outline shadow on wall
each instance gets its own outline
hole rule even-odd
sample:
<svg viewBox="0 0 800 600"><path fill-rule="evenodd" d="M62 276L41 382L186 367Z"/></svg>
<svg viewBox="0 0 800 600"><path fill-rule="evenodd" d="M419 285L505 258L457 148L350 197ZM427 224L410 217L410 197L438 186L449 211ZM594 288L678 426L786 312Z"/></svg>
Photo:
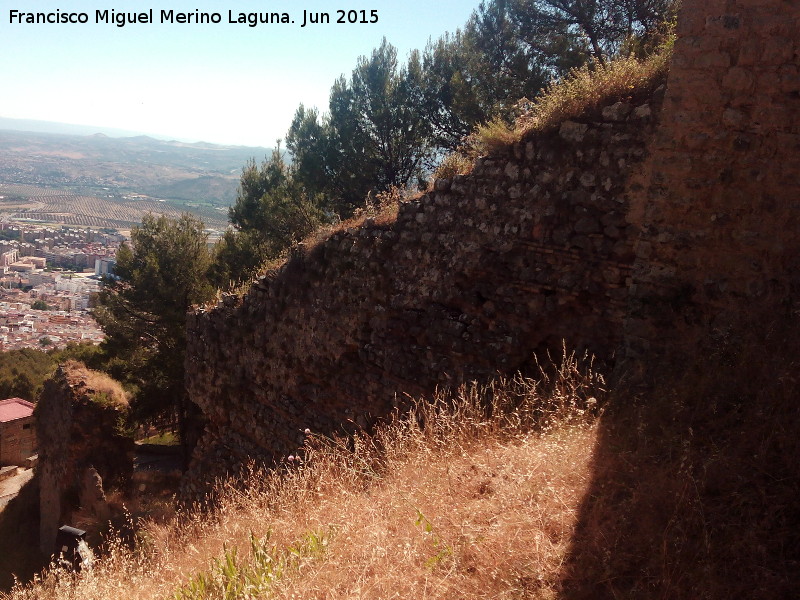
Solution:
<svg viewBox="0 0 800 600"><path fill-rule="evenodd" d="M21 581L29 581L33 575L46 566L48 561L39 552L39 492L38 477L34 478L22 487L19 494L9 502L7 506L0 511L0 592L10 590L14 583L14 575Z"/></svg>
<svg viewBox="0 0 800 600"><path fill-rule="evenodd" d="M795 598L800 586L800 501L800 411L797 406L800 324L796 316L766 328L740 327L712 340L694 356L681 356L673 371L655 373L655 382L646 393L619 395L604 415L594 462L594 479L584 500L564 579L563 598L765 598Z"/></svg>

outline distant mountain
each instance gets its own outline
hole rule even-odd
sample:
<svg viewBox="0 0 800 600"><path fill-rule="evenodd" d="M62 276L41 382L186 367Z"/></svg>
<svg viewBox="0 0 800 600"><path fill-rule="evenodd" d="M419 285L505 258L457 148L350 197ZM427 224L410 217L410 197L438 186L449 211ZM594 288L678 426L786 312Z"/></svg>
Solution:
<svg viewBox="0 0 800 600"><path fill-rule="evenodd" d="M119 138L130 138L139 140L168 141L174 144L191 146L199 148L249 148L255 150L266 150L272 152L268 148L215 144L207 142L190 142L183 140L176 140L168 136L162 136L134 131L108 127L73 124L38 120L9 118L0 116L0 130L71 135L83 136Z"/></svg>
<svg viewBox="0 0 800 600"><path fill-rule="evenodd" d="M92 175L92 170L100 164L127 172L125 179L129 179L131 170L136 171L145 166L184 170L183 176L175 172L169 177L173 182L190 174L192 178L204 175L238 176L246 162L251 159L260 161L271 153L271 149L263 147L227 146L204 143L188 143L174 140L166 141L143 135L124 137L111 137L103 132L83 135L37 131L3 130L4 119L0 119L0 156L9 161L4 166L9 167L11 163L24 163L25 171L38 172L47 164L47 171L60 170L68 177L72 171L84 181ZM32 183L11 180L0 169L0 179L10 183ZM144 173L148 185L156 183L150 179L158 173ZM101 178L104 186L109 185L105 178Z"/></svg>
<svg viewBox="0 0 800 600"><path fill-rule="evenodd" d="M0 185L35 187L24 194L27 198L45 196L39 189L59 190L72 195L101 198L111 202L127 202L140 197L142 201L163 201L172 205L174 209L195 212L207 222L225 227L228 208L234 201L242 169L249 160L261 161L272 152L269 148L220 145L161 140L142 134L124 137L111 137L109 130L81 134L9 129L2 130L11 121L14 127L38 126L43 129L61 125L32 121L0 119ZM51 207L37 209L41 212L61 212Z"/></svg>
<svg viewBox="0 0 800 600"><path fill-rule="evenodd" d="M104 127L69 124L55 122L25 119L17 119L0 117L0 130L7 130L74 135L90 135L97 134L115 137L126 137L140 135L140 132Z"/></svg>

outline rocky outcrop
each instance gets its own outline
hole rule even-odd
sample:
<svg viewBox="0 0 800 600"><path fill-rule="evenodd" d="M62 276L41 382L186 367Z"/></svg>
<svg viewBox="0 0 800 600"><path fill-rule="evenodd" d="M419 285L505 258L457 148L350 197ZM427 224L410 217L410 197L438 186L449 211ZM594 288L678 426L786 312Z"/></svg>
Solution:
<svg viewBox="0 0 800 600"><path fill-rule="evenodd" d="M546 132L531 135L504 150L478 160L471 174L437 181L432 192L400 206L396 220L386 223L368 220L362 226L338 231L314 248L299 248L283 267L258 281L243 297L228 296L215 308L189 316L187 372L189 393L208 419L208 424L184 483L188 492L200 491L212 478L230 473L251 459L270 462L298 447L307 428L326 433L363 427L404 403L408 395L422 395L442 387L532 368L534 353L560 352L562 341L610 360L620 341L637 230L627 223L629 174L643 161L659 107L659 94L617 103Z"/></svg>
<svg viewBox="0 0 800 600"><path fill-rule="evenodd" d="M127 411L127 397L119 384L105 375L86 369L82 364L71 361L59 367L53 377L45 382L35 413L39 450L38 474L40 489L40 549L46 555L52 552L58 527L67 519L71 511L81 506L81 500L91 505L82 506L100 518L107 515L101 481L105 481L107 485L119 485L131 477L133 465L133 441L119 429Z"/></svg>

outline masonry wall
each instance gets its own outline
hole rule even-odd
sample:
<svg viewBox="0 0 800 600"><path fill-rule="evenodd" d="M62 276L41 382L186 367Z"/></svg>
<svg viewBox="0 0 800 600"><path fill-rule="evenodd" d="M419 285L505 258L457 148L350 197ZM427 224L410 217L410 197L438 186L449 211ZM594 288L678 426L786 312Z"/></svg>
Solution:
<svg viewBox="0 0 800 600"><path fill-rule="evenodd" d="M402 207L396 223L342 231L307 254L300 252L280 271L257 283L244 298L229 297L217 308L189 318L188 388L210 420L186 483L190 492L252 457L270 462L299 445L304 427L325 432L365 425L403 401L404 394L421 395L438 387L527 368L534 353L557 348L561 340L610 360L616 348L618 373L645 372L668 355L681 361L714 338L736 343L732 332L764 327L796 313L800 276L800 6L796 0L684 0L663 113L642 99L531 138L479 163L472 175L436 183L436 191Z"/></svg>
<svg viewBox="0 0 800 600"><path fill-rule="evenodd" d="M78 506L87 471L98 473L106 484L121 485L130 478L133 468L134 441L123 435L117 425L126 418L127 402L118 384L109 385L110 378L88 370L80 363L69 361L58 368L53 376L45 382L34 413L39 446L38 474L40 494L40 550L46 555L52 553L58 527L71 521L70 515Z"/></svg>
<svg viewBox="0 0 800 600"><path fill-rule="evenodd" d="M366 222L362 227L337 232L314 249L299 250L281 270L262 279L243 297L226 297L218 307L189 316L187 384L191 399L201 407L209 422L184 483L188 493L198 492L214 477L232 472L252 458L271 463L300 446L305 428L327 433L367 426L413 396L431 393L437 388L533 368L533 353L560 352L563 339L570 348L587 349L610 361L620 341L637 230L627 222L626 181L645 156L645 146L654 129L660 95L652 102L649 96L607 107L602 112L532 137L480 161L471 175L437 181L433 192L401 206L395 223Z"/></svg>
<svg viewBox="0 0 800 600"><path fill-rule="evenodd" d="M22 466L26 460L36 452L36 437L33 416L0 423L0 466L13 465Z"/></svg>
<svg viewBox="0 0 800 600"><path fill-rule="evenodd" d="M668 352L679 355L714 337L724 337L732 330L749 326L766 327L770 318L789 315L796 309L800 282L800 2L783 0L684 0L679 19L679 38L669 76L661 126L650 149L650 157L638 181L646 192L634 195L629 219L644 232L637 244L631 312L625 326L626 352L630 364Z"/></svg>

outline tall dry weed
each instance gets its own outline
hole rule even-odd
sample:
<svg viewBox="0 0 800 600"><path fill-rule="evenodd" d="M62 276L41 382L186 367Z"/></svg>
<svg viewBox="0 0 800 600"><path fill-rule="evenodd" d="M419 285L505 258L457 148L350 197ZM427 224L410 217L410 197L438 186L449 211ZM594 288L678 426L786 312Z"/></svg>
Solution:
<svg viewBox="0 0 800 600"><path fill-rule="evenodd" d="M598 403L604 392L602 378L573 355L566 355L560 368L543 368L540 379L510 378L486 386L466 385L453 395L440 394L430 400L417 400L408 413L398 415L372 435L364 433L348 438L331 438L308 431L303 450L270 471L254 469L235 485L220 481L215 509L211 513L185 512L167 526L150 523L139 529L135 550L112 538L93 571L76 576L53 569L1 598L28 599L192 598L345 598L550 597L558 591L560 568L574 530L578 507L588 481Z"/></svg>
<svg viewBox="0 0 800 600"><path fill-rule="evenodd" d="M573 69L563 78L552 81L533 101L523 97L517 104L517 116L513 124L496 117L478 126L472 134L467 137L459 148L444 159L440 167L434 174L434 178L448 178L469 173L478 157L487 155L519 142L524 136L533 131L543 131L557 126L567 120L581 117L611 103L652 92L659 83L665 80L672 54L674 37L669 33L658 51L643 59L633 56L621 57L605 65L589 64Z"/></svg>

